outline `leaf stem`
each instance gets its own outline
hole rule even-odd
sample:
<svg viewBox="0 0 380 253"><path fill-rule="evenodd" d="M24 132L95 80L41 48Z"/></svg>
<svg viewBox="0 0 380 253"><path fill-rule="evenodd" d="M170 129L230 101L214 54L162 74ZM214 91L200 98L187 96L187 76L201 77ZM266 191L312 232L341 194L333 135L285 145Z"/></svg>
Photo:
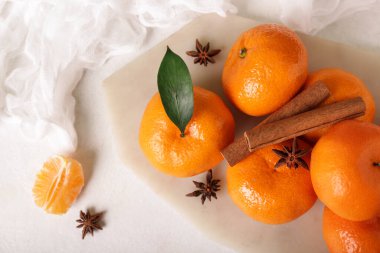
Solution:
<svg viewBox="0 0 380 253"><path fill-rule="evenodd" d="M374 162L373 165L376 166L380 167L380 162Z"/></svg>
<svg viewBox="0 0 380 253"><path fill-rule="evenodd" d="M185 137L185 133L183 132L181 132L180 137L183 137L181 138ZM379 166L380 166L380 165L379 164Z"/></svg>

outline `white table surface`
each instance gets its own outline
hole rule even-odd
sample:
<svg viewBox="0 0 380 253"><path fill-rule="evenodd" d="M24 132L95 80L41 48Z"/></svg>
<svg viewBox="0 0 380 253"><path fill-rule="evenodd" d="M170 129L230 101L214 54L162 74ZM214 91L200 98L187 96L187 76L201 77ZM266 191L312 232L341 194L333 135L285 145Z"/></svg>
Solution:
<svg viewBox="0 0 380 253"><path fill-rule="evenodd" d="M208 239L177 212L160 199L135 177L133 173L120 162L115 151L100 86L102 80L141 53L179 28L180 27L169 27L164 29L156 30L148 38L145 47L131 55L114 58L101 69L94 71L87 71L74 93L77 100L75 125L79 138L78 150L73 156L83 163L85 174L86 184L81 194L70 210L63 216L48 215L34 205L31 191L35 176L49 153L50 140L28 141L21 137L19 130L10 125L0 126L0 159L1 163L0 190L0 252L201 252L231 252L233 251ZM362 32L375 31L380 20L379 9L374 9L369 12L357 14L330 26L321 31L318 36L373 50L379 50L380 32L374 32L365 37ZM259 18L276 21L280 11L276 1L252 1L234 0L241 16ZM103 231L96 232L94 236L81 241L81 230L74 228L80 209L93 208L97 211L105 211L104 220L105 226Z"/></svg>

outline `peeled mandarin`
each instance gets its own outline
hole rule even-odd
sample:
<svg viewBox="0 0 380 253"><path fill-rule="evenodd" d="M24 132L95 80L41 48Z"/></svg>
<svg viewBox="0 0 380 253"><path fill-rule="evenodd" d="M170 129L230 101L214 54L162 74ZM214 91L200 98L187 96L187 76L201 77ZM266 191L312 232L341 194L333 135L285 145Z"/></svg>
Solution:
<svg viewBox="0 0 380 253"><path fill-rule="evenodd" d="M74 159L61 156L53 156L44 163L43 167L37 175L33 189L34 200L37 205L42 208L48 213L55 214L65 214L79 194L84 184L84 179L82 167L80 163Z"/></svg>

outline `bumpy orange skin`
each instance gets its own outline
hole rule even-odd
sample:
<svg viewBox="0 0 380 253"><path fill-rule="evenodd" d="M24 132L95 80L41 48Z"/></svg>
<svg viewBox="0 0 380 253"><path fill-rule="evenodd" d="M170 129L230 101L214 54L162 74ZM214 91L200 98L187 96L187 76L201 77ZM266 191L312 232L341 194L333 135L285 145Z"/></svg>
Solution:
<svg viewBox="0 0 380 253"><path fill-rule="evenodd" d="M60 156L53 156L44 163L43 167L37 175L33 189L34 200L37 205L42 208L48 213L55 214L62 214L66 213L81 191L84 184L84 178L82 166L79 162L71 158Z"/></svg>
<svg viewBox="0 0 380 253"><path fill-rule="evenodd" d="M335 214L327 208L325 208L323 216L323 233L324 239L329 249L330 253L365 253L380 252L380 218L378 217L367 221L357 222L344 219Z"/></svg>
<svg viewBox="0 0 380 253"><path fill-rule="evenodd" d="M268 114L278 109L293 97L301 87L306 79L307 75L308 61L307 52L302 42L294 32L284 26L273 24L265 24L253 28L243 33L235 43L230 51L223 70L222 80L224 92L235 106L248 115L257 116ZM242 48L246 48L247 52L244 58L239 58L239 53Z"/></svg>
<svg viewBox="0 0 380 253"><path fill-rule="evenodd" d="M335 68L324 68L309 74L305 84L305 88L315 85L316 82L321 81L329 88L331 94L320 106L333 103L347 99L357 97L359 96L362 97L366 105L366 110L365 114L357 119L362 121L373 122L375 115L375 103L373 98L371 94L363 82L359 78L348 72ZM316 142L329 128L328 127L308 133L304 136L311 142Z"/></svg>
<svg viewBox="0 0 380 253"><path fill-rule="evenodd" d="M228 193L236 205L246 214L253 219L268 224L279 224L291 221L302 215L312 207L317 198L312 187L309 171L303 168L294 169L282 166L275 170L274 166L279 159L279 157L273 153L272 149L281 149L282 145L278 144L269 146L254 152L248 157L233 167L229 167L227 171L227 177ZM298 140L298 144L301 149L308 149L311 147L304 142ZM306 155L304 159L309 165L310 159L310 155ZM292 141L287 141L282 144L291 147Z"/></svg>
<svg viewBox="0 0 380 253"><path fill-rule="evenodd" d="M331 127L328 132L319 139L312 152L311 163L311 173L312 181L316 194L323 203L336 214L346 219L356 221L368 220L380 215L380 167L373 164L380 161L380 127L370 123L353 120L348 120L337 124Z"/></svg>
<svg viewBox="0 0 380 253"><path fill-rule="evenodd" d="M233 141L234 135L235 123L231 113L219 96L212 92L196 86L194 88L194 111L193 116L186 128L184 137L180 137L180 131L170 120L167 115L162 104L159 94L155 94L148 104L143 115L140 127L139 138L140 145L145 155L153 166L158 170L167 174L178 177L189 177L204 172L220 163L223 159L220 150Z"/></svg>

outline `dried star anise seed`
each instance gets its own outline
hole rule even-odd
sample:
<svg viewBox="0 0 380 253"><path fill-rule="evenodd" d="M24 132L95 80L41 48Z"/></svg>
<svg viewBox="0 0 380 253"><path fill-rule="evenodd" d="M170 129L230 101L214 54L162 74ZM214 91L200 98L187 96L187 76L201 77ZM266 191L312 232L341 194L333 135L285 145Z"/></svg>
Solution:
<svg viewBox="0 0 380 253"><path fill-rule="evenodd" d="M212 197L216 199L217 199L216 192L220 190L220 186L219 184L220 180L213 180L212 177L212 170L209 170L207 174L206 179L207 182L205 183L194 181L193 182L198 190L195 191L186 195L186 196L191 197L197 197L201 195L203 196L201 196L202 206L207 198L210 202Z"/></svg>
<svg viewBox="0 0 380 253"><path fill-rule="evenodd" d="M308 165L302 157L306 155L306 154L310 152L310 150L298 150L296 137L295 139L294 137L292 147L290 148L283 146L283 150L272 149L273 152L280 157L280 158L274 167L276 169L283 165L285 165L289 168L295 167L293 168L297 169L300 166L308 170L309 170L309 166Z"/></svg>
<svg viewBox="0 0 380 253"><path fill-rule="evenodd" d="M196 39L196 51L187 51L186 54L192 57L195 57L194 62L194 64L199 63L200 63L200 65L204 64L204 66L207 66L208 62L215 63L215 61L212 57L220 53L221 51L220 49L210 50L210 43L207 43L206 46L203 47L201 43L200 43L198 39Z"/></svg>
<svg viewBox="0 0 380 253"><path fill-rule="evenodd" d="M86 213L85 213L82 211L80 211L80 219L76 220L76 222L81 223L76 227L78 228L82 228L83 226L82 233L82 239L84 239L87 234L87 233L91 233L92 237L93 235L93 231L99 229L97 230L102 230L102 228L98 223L100 220L102 214L100 213L92 215L90 213L88 209Z"/></svg>

